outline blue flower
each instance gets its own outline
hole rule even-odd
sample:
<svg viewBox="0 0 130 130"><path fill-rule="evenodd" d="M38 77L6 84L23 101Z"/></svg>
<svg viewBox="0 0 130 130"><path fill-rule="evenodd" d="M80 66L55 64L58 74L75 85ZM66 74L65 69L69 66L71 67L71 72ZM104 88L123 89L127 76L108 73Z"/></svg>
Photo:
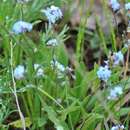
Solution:
<svg viewBox="0 0 130 130"><path fill-rule="evenodd" d="M32 24L24 21L18 21L13 25L12 30L15 34L20 34L28 31L29 32L32 30L33 26Z"/></svg>
<svg viewBox="0 0 130 130"><path fill-rule="evenodd" d="M116 11L120 9L120 5L118 1L116 0L110 0L110 5L114 12L115 11Z"/></svg>
<svg viewBox="0 0 130 130"><path fill-rule="evenodd" d="M113 130L123 130L124 128L124 126L122 125L118 125L114 126L110 129Z"/></svg>
<svg viewBox="0 0 130 130"><path fill-rule="evenodd" d="M24 66L22 65L18 65L14 70L14 75L15 79L19 80L23 78L24 78L25 70Z"/></svg>
<svg viewBox="0 0 130 130"><path fill-rule="evenodd" d="M104 66L100 66L97 72L97 74L98 78L106 82L109 78L111 75L111 70L108 69L108 66L102 67Z"/></svg>
<svg viewBox="0 0 130 130"><path fill-rule="evenodd" d="M55 6L50 6L52 7L45 9L47 10L41 10L41 12L45 13L46 16L50 24L55 24L55 22L61 18L62 18L63 15L60 9L61 8L59 8Z"/></svg>
<svg viewBox="0 0 130 130"><path fill-rule="evenodd" d="M57 67L55 68L61 72L65 72L66 68L63 64L59 63L57 60L53 60L51 61L51 65L53 68Z"/></svg>
<svg viewBox="0 0 130 130"><path fill-rule="evenodd" d="M121 51L114 53L113 58L114 65L118 65L119 63L123 63L124 59L124 57Z"/></svg>
<svg viewBox="0 0 130 130"><path fill-rule="evenodd" d="M109 93L108 99L112 100L116 100L120 94L121 96L123 92L123 90L122 86L116 86L116 87L110 90L110 95Z"/></svg>
<svg viewBox="0 0 130 130"><path fill-rule="evenodd" d="M126 10L130 10L130 2L125 4L125 8Z"/></svg>

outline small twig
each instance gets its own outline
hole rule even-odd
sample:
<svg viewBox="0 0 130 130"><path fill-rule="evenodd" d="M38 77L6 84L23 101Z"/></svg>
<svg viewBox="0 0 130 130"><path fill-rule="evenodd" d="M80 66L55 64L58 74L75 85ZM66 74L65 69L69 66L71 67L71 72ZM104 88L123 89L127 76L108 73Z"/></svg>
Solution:
<svg viewBox="0 0 130 130"><path fill-rule="evenodd" d="M12 42L10 42L10 46L11 52L10 53L11 57L10 61L11 67L11 73L13 85L13 87L12 91L15 97L16 104L18 109L19 115L21 119L22 123L23 129L26 130L25 120L23 115L21 111L18 99L16 88L16 83L14 78L13 67L13 49Z"/></svg>
<svg viewBox="0 0 130 130"><path fill-rule="evenodd" d="M127 72L129 68L128 69L129 60L130 50L129 46L128 48L127 56L126 63L124 73L124 79L126 76Z"/></svg>
<svg viewBox="0 0 130 130"><path fill-rule="evenodd" d="M116 18L116 14L115 13L113 14L115 23L116 24L117 34L117 36L119 32L118 27L118 23Z"/></svg>

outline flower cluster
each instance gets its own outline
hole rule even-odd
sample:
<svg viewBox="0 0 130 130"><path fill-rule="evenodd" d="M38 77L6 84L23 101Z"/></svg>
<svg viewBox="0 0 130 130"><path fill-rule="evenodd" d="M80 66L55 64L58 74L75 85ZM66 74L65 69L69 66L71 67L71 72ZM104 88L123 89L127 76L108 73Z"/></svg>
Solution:
<svg viewBox="0 0 130 130"><path fill-rule="evenodd" d="M59 79L64 78L64 75L67 73L69 73L73 80L74 79L75 81L76 78L74 74L72 73L73 71L73 69L67 66L66 67L62 64L60 63L56 60L52 60L51 63L52 68L57 70L57 74Z"/></svg>
<svg viewBox="0 0 130 130"><path fill-rule="evenodd" d="M114 100L118 98L118 96L122 94L123 92L122 86L116 86L116 87L110 90L110 96L109 94L108 99Z"/></svg>
<svg viewBox="0 0 130 130"><path fill-rule="evenodd" d="M50 24L55 24L58 19L59 21L60 17L61 19L63 15L60 9L61 8L59 8L55 6L51 6L49 9L48 7L45 11L44 9L40 11L43 12L45 14Z"/></svg>
<svg viewBox="0 0 130 130"><path fill-rule="evenodd" d="M124 128L124 126L122 125L118 125L114 126L110 129L113 130L123 130Z"/></svg>
<svg viewBox="0 0 130 130"><path fill-rule="evenodd" d="M32 24L24 21L17 21L13 26L12 31L16 34L20 34L28 31L29 32L32 30L33 26Z"/></svg>
<svg viewBox="0 0 130 130"><path fill-rule="evenodd" d="M24 78L25 77L25 73L28 71L24 69L26 68L22 65L18 65L14 70L14 78L18 80L20 80ZM44 71L41 66L40 64L34 64L34 69L36 73L36 77L40 77L44 76Z"/></svg>
<svg viewBox="0 0 130 130"><path fill-rule="evenodd" d="M19 80L23 78L24 78L25 71L25 67L23 65L19 65L15 68L14 73L14 75L15 79Z"/></svg>
<svg viewBox="0 0 130 130"><path fill-rule="evenodd" d="M126 10L130 10L130 2L125 4L125 8Z"/></svg>
<svg viewBox="0 0 130 130"><path fill-rule="evenodd" d="M113 10L114 11L116 11L120 9L120 3L116 0L110 0L109 3L111 7Z"/></svg>
<svg viewBox="0 0 130 130"><path fill-rule="evenodd" d="M102 65L101 68L100 66L97 72L98 78L106 82L110 77L111 75L111 70L108 69L108 66L103 67Z"/></svg>
<svg viewBox="0 0 130 130"><path fill-rule="evenodd" d="M50 40L45 44L48 46L53 46L53 47L58 45L58 41L56 39L52 39Z"/></svg>
<svg viewBox="0 0 130 130"><path fill-rule="evenodd" d="M61 72L64 72L65 70L66 69L64 65L55 60L52 60L51 63L52 68L55 68Z"/></svg>
<svg viewBox="0 0 130 130"><path fill-rule="evenodd" d="M130 17L130 2L128 3L126 3L125 6L126 14L129 19ZM129 24L130 24L130 23L129 22Z"/></svg>
<svg viewBox="0 0 130 130"><path fill-rule="evenodd" d="M119 63L123 63L124 61L124 57L121 51L117 52L116 51L113 55L113 64L115 65L119 65Z"/></svg>
<svg viewBox="0 0 130 130"><path fill-rule="evenodd" d="M36 76L39 77L44 76L44 71L41 66L40 64L34 64L34 69L36 72Z"/></svg>
<svg viewBox="0 0 130 130"><path fill-rule="evenodd" d="M62 64L55 60L52 60L51 63L52 68L57 70L57 74L59 79L63 78L64 77L64 73L66 69L66 67Z"/></svg>
<svg viewBox="0 0 130 130"><path fill-rule="evenodd" d="M106 82L109 78L111 75L111 70L107 69L109 68L109 63L113 62L111 63L113 63L113 67L114 67L120 64L120 63L124 63L124 57L121 51L117 52L114 52L112 56L109 60L104 61L104 63L107 65L104 67L100 66L98 71L97 72L98 78Z"/></svg>

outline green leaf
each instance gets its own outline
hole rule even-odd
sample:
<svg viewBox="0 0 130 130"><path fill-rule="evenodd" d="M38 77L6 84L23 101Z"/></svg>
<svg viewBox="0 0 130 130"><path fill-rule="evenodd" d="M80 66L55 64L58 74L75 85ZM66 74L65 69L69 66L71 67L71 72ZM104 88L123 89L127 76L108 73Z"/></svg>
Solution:
<svg viewBox="0 0 130 130"><path fill-rule="evenodd" d="M96 126L99 122L103 120L103 116L95 113L91 113L93 114L90 114L88 119L86 119L82 128L82 130L94 130Z"/></svg>
<svg viewBox="0 0 130 130"><path fill-rule="evenodd" d="M20 118L19 120L17 120L13 122L9 123L9 125L14 127L17 128L22 128L22 122ZM29 117L26 117L25 120L25 125L26 127L30 127L32 123Z"/></svg>
<svg viewBox="0 0 130 130"><path fill-rule="evenodd" d="M47 122L45 118L38 118L37 121L38 127L41 127L47 123L45 122Z"/></svg>
<svg viewBox="0 0 130 130"><path fill-rule="evenodd" d="M127 108L122 108L117 112L116 113L117 116L119 117L123 116L128 115L130 111L130 107L125 107Z"/></svg>

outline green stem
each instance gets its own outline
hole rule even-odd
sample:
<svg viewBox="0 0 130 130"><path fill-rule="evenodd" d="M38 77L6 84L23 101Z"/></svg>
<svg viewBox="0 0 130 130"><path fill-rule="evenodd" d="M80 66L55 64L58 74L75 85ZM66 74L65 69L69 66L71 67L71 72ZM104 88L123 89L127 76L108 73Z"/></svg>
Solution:
<svg viewBox="0 0 130 130"><path fill-rule="evenodd" d="M46 96L53 101L60 107L63 109L65 108L61 105L61 104L56 101L56 99L51 96L45 91L40 88L37 89L44 94Z"/></svg>

